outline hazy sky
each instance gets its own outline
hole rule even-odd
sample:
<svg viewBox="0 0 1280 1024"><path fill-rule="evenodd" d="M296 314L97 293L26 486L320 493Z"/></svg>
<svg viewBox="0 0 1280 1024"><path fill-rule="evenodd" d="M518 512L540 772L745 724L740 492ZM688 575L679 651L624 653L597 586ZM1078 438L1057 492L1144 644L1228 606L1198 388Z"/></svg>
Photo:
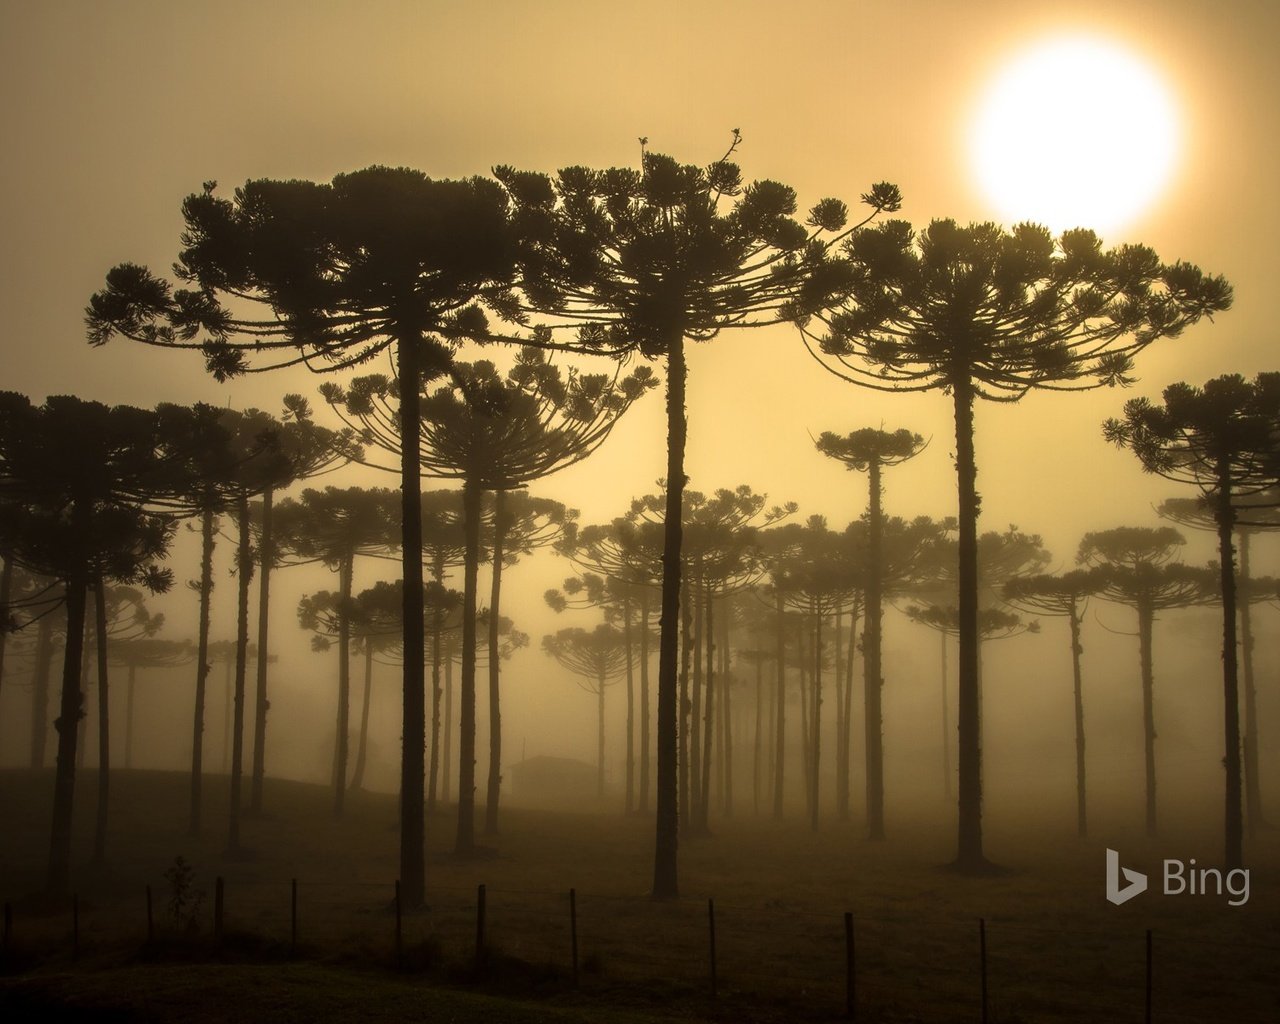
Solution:
<svg viewBox="0 0 1280 1024"><path fill-rule="evenodd" d="M570 2L41 2L0 0L0 386L34 396L68 391L111 402L208 401L275 408L285 390L316 394L317 377L270 374L221 387L207 378L193 353L157 353L121 340L94 351L83 341L82 308L111 265L129 259L163 271L177 254L181 199L211 178L227 193L249 177L322 178L371 164L409 165L439 177L481 174L500 163L550 171L565 165L635 165L639 137L686 162L707 163L722 153L734 127L744 134L738 159L747 178L771 177L796 187L803 208L830 194L854 203L872 181L893 180L904 190L903 216L918 224L943 215L965 221L999 216L973 180L967 148L983 87L1004 63L1047 35L1089 32L1130 51L1162 77L1180 114L1183 149L1170 186L1147 213L1107 241L1147 241L1166 259L1184 258L1225 276L1236 286L1236 308L1141 356L1134 391L1029 398L1016 407L978 409L978 455L985 530L1017 525L1043 534L1061 565L1070 562L1081 531L1151 521L1150 505L1171 489L1142 476L1132 455L1105 447L1098 424L1132 394L1153 394L1173 380L1274 369L1275 240L1280 234L1278 6L1268 0L1073 3L1013 2ZM749 484L842 526L865 505L865 482L817 455L808 435L883 423L934 436L928 453L888 477L887 508L898 515L954 513L950 401L940 394L880 397L837 381L811 361L792 332L782 327L725 335L691 353L689 474L694 489ZM536 489L582 507L587 522L612 517L664 472L662 404L655 394L634 410L597 458ZM1077 136L1062 143L1118 170L1145 157L1140 148Z"/></svg>

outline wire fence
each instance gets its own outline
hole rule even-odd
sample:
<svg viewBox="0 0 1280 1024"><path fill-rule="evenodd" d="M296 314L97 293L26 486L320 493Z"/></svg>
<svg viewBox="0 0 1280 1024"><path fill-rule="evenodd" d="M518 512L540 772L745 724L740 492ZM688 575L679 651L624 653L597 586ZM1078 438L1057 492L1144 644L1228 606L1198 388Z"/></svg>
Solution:
<svg viewBox="0 0 1280 1024"><path fill-rule="evenodd" d="M689 898L671 901L563 890L434 888L424 909L403 907L397 883L217 878L191 878L179 893L171 880L138 885L136 898L113 896L37 910L5 904L2 961L6 972L69 959L101 957L140 945L152 957L300 959L460 974L479 984L521 971L523 984L594 989L607 997L716 1000L873 1021L1184 1021L1271 1024L1280 1018L1280 943L1217 940L1192 926L1090 929L1000 916L976 919L905 906L900 914L855 914L839 907L818 908L779 901L729 902Z"/></svg>

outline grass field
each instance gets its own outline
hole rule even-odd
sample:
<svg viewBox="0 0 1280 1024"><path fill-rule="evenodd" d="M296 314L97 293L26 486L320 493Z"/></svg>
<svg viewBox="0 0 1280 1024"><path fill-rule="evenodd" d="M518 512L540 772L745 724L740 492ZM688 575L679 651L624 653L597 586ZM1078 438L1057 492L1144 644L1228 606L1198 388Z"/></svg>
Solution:
<svg viewBox="0 0 1280 1024"><path fill-rule="evenodd" d="M682 900L657 905L647 899L653 837L647 818L508 810L490 850L465 862L450 857L454 819L445 812L428 821L428 909L404 914L401 958L397 960L393 895L397 852L394 797L355 793L343 820L333 819L327 790L298 783L270 782L266 818L244 822L245 857L224 858L225 779L208 778L205 836L195 841L186 834L186 779L179 774L134 772L115 777L109 867L87 868L94 793L92 772L79 779L75 888L80 912L76 945L69 901L40 900L52 778L48 773L0 772L0 888L14 919L0 986L0 1018L219 1022L223 1020L655 1021L665 1020L771 1021L839 1019L846 1008L844 912L854 914L857 1019L884 1022L980 1020L979 918L985 921L989 1020L1003 1022L1142 1021L1144 1008L1146 930L1153 931L1153 1018L1160 1021L1280 1021L1280 904L1274 883L1280 863L1280 836L1267 831L1249 845L1250 900L1237 908L1218 897L1160 895L1160 859L1169 855L1217 864L1219 839L1196 822L1170 822L1157 843L1104 822L1094 840L1076 840L1068 818L1036 808L988 827L990 850L1010 870L995 878L963 879L944 869L954 839L946 812L920 815L882 844L865 843L856 824L832 822L820 831L745 817L713 824L714 835L681 844ZM1152 891L1118 908L1103 900L1103 850L1120 848L1125 864L1152 874ZM192 865L202 898L189 926L169 920L167 870L179 854ZM486 886L484 963L476 965L477 886ZM576 889L579 977L573 985L568 889ZM224 930L220 941L211 933L216 875L224 879ZM712 997L708 903L715 898L717 992ZM290 879L298 879L298 944L291 950ZM147 942L146 886L152 887L155 938Z"/></svg>

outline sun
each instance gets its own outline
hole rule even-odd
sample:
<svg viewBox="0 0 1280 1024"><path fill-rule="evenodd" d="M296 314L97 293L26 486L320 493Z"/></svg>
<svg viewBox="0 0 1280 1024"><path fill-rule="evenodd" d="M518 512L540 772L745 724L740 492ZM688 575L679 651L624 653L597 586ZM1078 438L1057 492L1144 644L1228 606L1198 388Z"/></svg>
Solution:
<svg viewBox="0 0 1280 1024"><path fill-rule="evenodd" d="M997 73L981 98L970 138L972 168L983 192L1005 221L1038 221L1056 232L1070 227L1089 227L1103 234L1120 229L1144 212L1160 197L1175 170L1180 142L1179 119L1169 90L1151 68L1120 45L1088 36L1056 36L1026 48Z"/></svg>

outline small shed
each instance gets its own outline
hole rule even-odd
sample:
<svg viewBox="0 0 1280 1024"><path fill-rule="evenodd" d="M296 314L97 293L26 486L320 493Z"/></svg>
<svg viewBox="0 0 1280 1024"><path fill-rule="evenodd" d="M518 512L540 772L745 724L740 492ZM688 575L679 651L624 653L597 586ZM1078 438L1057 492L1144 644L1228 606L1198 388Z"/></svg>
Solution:
<svg viewBox="0 0 1280 1024"><path fill-rule="evenodd" d="M597 800L597 766L576 759L538 754L508 766L505 771L510 784L510 801L519 806L550 809L577 810L595 807Z"/></svg>

